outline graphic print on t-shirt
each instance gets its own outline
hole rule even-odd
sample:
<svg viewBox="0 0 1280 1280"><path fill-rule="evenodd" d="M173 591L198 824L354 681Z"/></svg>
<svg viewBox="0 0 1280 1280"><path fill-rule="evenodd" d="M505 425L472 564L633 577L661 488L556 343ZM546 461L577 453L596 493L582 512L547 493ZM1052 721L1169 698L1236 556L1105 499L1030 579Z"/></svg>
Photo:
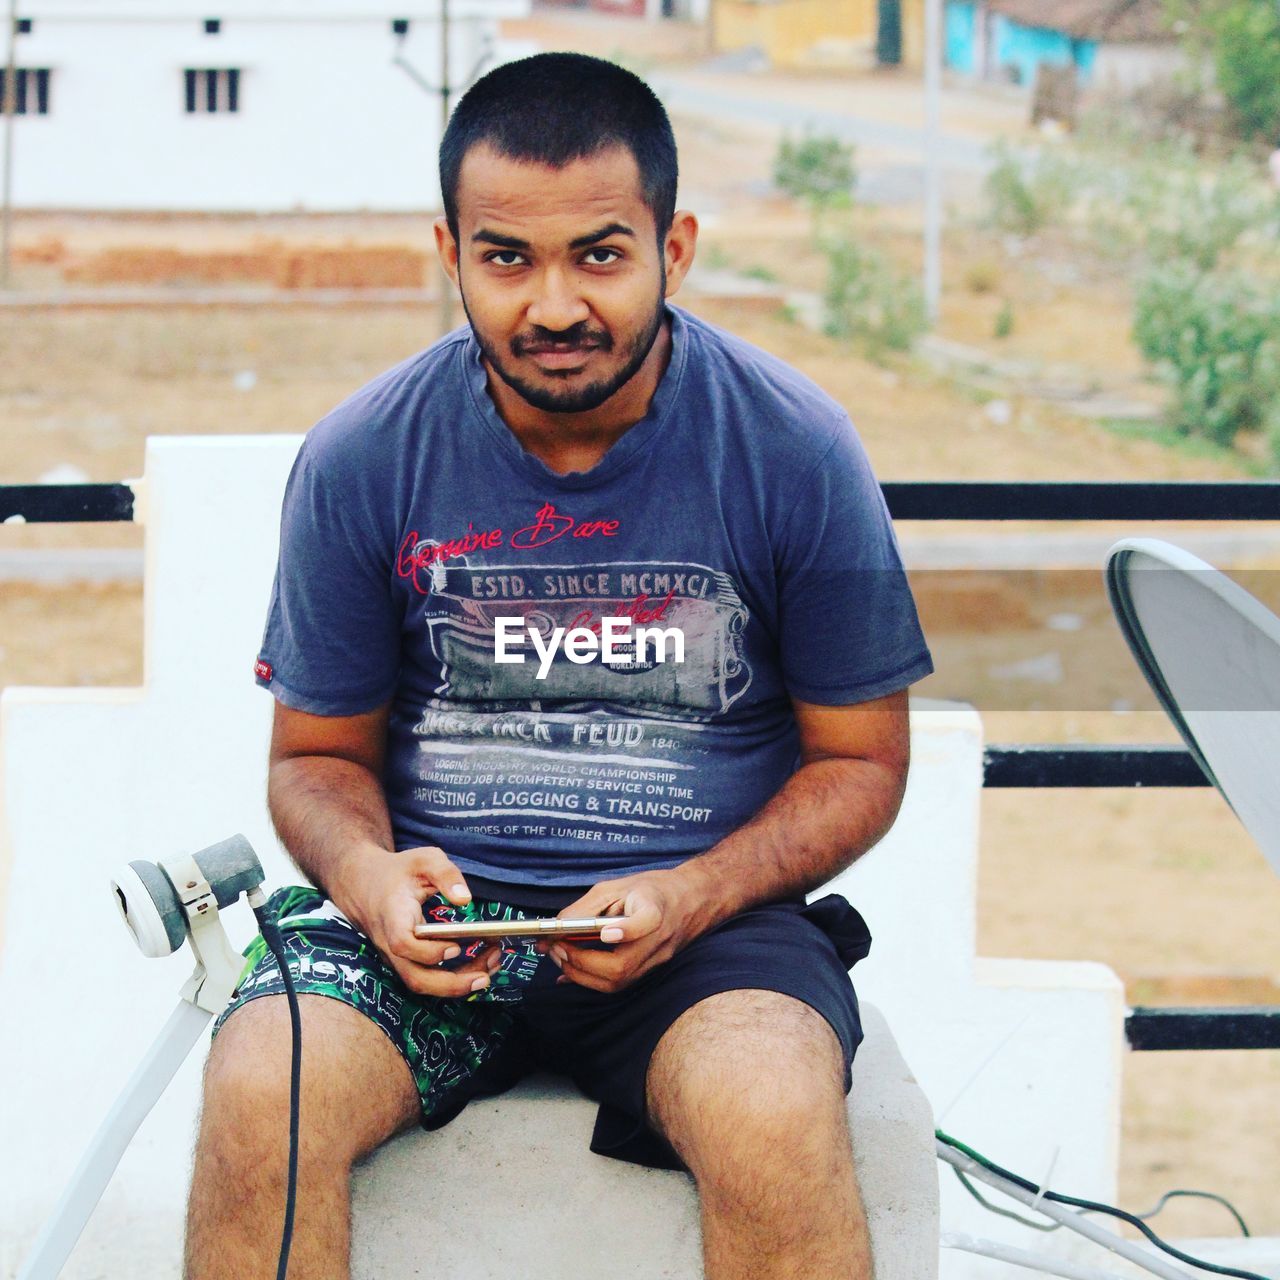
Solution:
<svg viewBox="0 0 1280 1280"><path fill-rule="evenodd" d="M432 651L443 669L438 695L451 701L484 702L586 700L623 703L637 711L697 719L724 712L746 691L752 677L740 650L748 613L730 576L703 565L615 561L587 566L562 564L434 565L426 612ZM599 635L603 617L629 617L633 625L676 630L683 635L683 661L657 661L651 646L644 661L574 663L560 649L544 679L538 677L538 654L529 641L508 646L524 663L495 662L495 619L515 616L549 643L556 629L586 628Z"/></svg>
<svg viewBox="0 0 1280 1280"><path fill-rule="evenodd" d="M743 654L743 633L750 616L731 575L700 563L614 560L575 565L504 556L502 563L471 564L467 555L441 556L429 540L414 546L412 560L428 570L416 578L433 655L440 664L440 682L414 731L420 740L420 783L415 797L433 821L464 821L469 829L507 838L535 836L609 844L640 844L646 835L709 823L714 805L699 793L697 759L708 750L701 739L710 721L726 712L751 686L751 669ZM524 663L495 662L495 618L514 616L549 642L555 628L600 630L603 617L629 617L634 626L679 630L684 638L683 661L658 661L651 650L638 662L633 651L624 662L571 662L561 648L541 680L538 654L528 640L508 647L525 655Z"/></svg>

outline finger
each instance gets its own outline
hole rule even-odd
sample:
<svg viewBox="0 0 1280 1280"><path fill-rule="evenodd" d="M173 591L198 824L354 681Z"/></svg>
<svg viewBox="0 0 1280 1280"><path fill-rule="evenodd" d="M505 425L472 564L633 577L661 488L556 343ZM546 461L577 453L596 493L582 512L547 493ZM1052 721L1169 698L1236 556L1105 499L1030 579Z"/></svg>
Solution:
<svg viewBox="0 0 1280 1280"><path fill-rule="evenodd" d="M564 966L560 975L556 981L556 985L571 983L603 993L611 993L614 989L610 983L570 966Z"/></svg>
<svg viewBox="0 0 1280 1280"><path fill-rule="evenodd" d="M606 989L611 989L612 985L625 976L630 966L625 958L621 959L613 953L593 950L584 950L565 943L557 943L552 949L552 957L564 973L576 980L583 980L584 985L591 983L611 984Z"/></svg>
<svg viewBox="0 0 1280 1280"><path fill-rule="evenodd" d="M482 967L478 972L474 962L469 962L455 970L411 964L399 963L393 965L406 988L415 994L445 998L459 998L487 988L490 983L490 976Z"/></svg>
<svg viewBox="0 0 1280 1280"><path fill-rule="evenodd" d="M418 993L436 995L467 995L488 985L502 960L503 948L495 943L483 942L475 950L464 953L455 943L449 948L456 954L463 954L463 961L455 965L424 965L396 958L392 959L393 966L408 988ZM448 982L439 981L441 977L448 977Z"/></svg>
<svg viewBox="0 0 1280 1280"><path fill-rule="evenodd" d="M431 944L437 947L444 945L446 950L436 959L423 959L398 953L399 958L425 968L439 968L442 964L462 958L460 962L448 965L449 971L455 973L469 973L475 976L494 973L501 964L505 952L499 940L490 941L462 940L461 944L455 942Z"/></svg>
<svg viewBox="0 0 1280 1280"><path fill-rule="evenodd" d="M419 937L414 930L423 922L421 905L410 895L405 900L397 903L388 925L386 937L387 947L397 956L414 963L426 966L435 966L460 955L463 949L471 945L475 939L432 939Z"/></svg>
<svg viewBox="0 0 1280 1280"><path fill-rule="evenodd" d="M633 983L655 965L654 956L629 947L625 953L613 952L585 951L557 944L553 949L553 958L561 969L561 976L556 982L569 981L602 993L616 993ZM558 947L563 955L556 957L554 952Z"/></svg>
<svg viewBox="0 0 1280 1280"><path fill-rule="evenodd" d="M558 918L588 918L621 913L625 893L615 882L607 881L595 885L579 898L568 905L558 913Z"/></svg>
<svg viewBox="0 0 1280 1280"><path fill-rule="evenodd" d="M662 926L663 913L659 904L640 888L627 894L622 905L621 919L617 925L606 926L601 932L600 937L602 941L610 943L630 942L654 933Z"/></svg>
<svg viewBox="0 0 1280 1280"><path fill-rule="evenodd" d="M424 846L406 852L410 859L413 871L431 890L441 892L454 906L470 901L472 896L464 875L443 850L434 846Z"/></svg>

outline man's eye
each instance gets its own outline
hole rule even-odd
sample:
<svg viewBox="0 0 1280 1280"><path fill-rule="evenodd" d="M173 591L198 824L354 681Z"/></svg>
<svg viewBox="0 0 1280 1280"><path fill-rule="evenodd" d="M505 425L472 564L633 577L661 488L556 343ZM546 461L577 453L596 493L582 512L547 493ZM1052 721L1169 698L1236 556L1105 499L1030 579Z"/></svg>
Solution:
<svg viewBox="0 0 1280 1280"><path fill-rule="evenodd" d="M515 250L497 250L487 255L487 260L497 263L502 266L513 266L522 260L522 255Z"/></svg>
<svg viewBox="0 0 1280 1280"><path fill-rule="evenodd" d="M599 247L588 250L586 258L591 265L606 265L616 260L621 256L619 251L613 248ZM599 259L594 255L608 255Z"/></svg>

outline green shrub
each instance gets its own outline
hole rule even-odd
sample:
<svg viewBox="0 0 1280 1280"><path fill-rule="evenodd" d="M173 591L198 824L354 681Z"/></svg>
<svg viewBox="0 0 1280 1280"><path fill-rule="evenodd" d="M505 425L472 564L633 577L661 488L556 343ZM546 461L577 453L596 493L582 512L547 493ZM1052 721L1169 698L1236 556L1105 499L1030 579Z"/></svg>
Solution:
<svg viewBox="0 0 1280 1280"><path fill-rule="evenodd" d="M1159 366L1175 392L1169 424L1182 435L1198 435L1230 447L1238 432L1265 429L1273 440L1280 427L1280 298L1273 284L1238 272L1203 273L1183 265L1151 269L1140 281L1136 297L1134 337L1144 355Z"/></svg>
<svg viewBox="0 0 1280 1280"><path fill-rule="evenodd" d="M773 183L781 191L808 204L817 213L826 208L846 206L851 202L857 179L853 146L841 143L836 137L807 135L799 141L784 137L775 156L773 166Z"/></svg>
<svg viewBox="0 0 1280 1280"><path fill-rule="evenodd" d="M1229 106L1235 130L1243 139L1261 139L1273 146L1280 141L1280 10L1274 0L1219 0L1205 9L1202 22L1218 85Z"/></svg>
<svg viewBox="0 0 1280 1280"><path fill-rule="evenodd" d="M881 253L857 245L852 239L844 238L826 242L823 247L828 267L823 297L824 331L831 336L859 343L875 359L889 350L906 351L928 327L927 312L922 292L914 280L897 271Z"/></svg>
<svg viewBox="0 0 1280 1280"><path fill-rule="evenodd" d="M1064 217L1069 211L1073 190L1072 165L1063 163L1055 153L1044 152L1034 159L1019 156L1002 139L989 148L993 165L983 184L989 222L1001 230L1029 236Z"/></svg>
<svg viewBox="0 0 1280 1280"><path fill-rule="evenodd" d="M1005 300L995 320L993 332L995 338L1000 339L1009 337L1014 329L1014 312L1011 302Z"/></svg>
<svg viewBox="0 0 1280 1280"><path fill-rule="evenodd" d="M1122 198L1131 225L1136 229L1141 247L1152 260L1183 259L1202 271L1213 270L1223 256L1251 235L1264 242L1274 236L1277 207L1275 198L1259 180L1255 165L1239 156L1209 171L1178 149L1167 149L1164 154L1154 156L1132 168Z"/></svg>

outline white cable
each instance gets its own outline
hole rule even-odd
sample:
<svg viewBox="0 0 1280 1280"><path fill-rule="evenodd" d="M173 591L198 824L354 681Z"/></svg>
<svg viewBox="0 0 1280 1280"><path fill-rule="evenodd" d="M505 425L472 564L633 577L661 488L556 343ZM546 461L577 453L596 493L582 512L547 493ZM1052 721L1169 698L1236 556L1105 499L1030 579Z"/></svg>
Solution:
<svg viewBox="0 0 1280 1280"><path fill-rule="evenodd" d="M1162 1257L1103 1228L1084 1215L1050 1200L1042 1200L1037 1207L1037 1212L1059 1222L1094 1242L1164 1280L1197 1280L1189 1272L1173 1265ZM1036 1198L1035 1194L993 1172L940 1139L935 1139L938 1158L959 1169L970 1177L986 1183L1025 1205L1031 1205Z"/></svg>
<svg viewBox="0 0 1280 1280"><path fill-rule="evenodd" d="M107 1186L133 1136L175 1074L209 1021L210 1012L181 1000L99 1128L52 1215L37 1240L17 1280L56 1280Z"/></svg>
<svg viewBox="0 0 1280 1280"><path fill-rule="evenodd" d="M1126 1280L1115 1273L1103 1271L1087 1265L1034 1253L999 1242L955 1232L943 1232L940 1242L941 1247L953 1249L988 1257L1049 1275L1062 1277L1066 1280Z"/></svg>

